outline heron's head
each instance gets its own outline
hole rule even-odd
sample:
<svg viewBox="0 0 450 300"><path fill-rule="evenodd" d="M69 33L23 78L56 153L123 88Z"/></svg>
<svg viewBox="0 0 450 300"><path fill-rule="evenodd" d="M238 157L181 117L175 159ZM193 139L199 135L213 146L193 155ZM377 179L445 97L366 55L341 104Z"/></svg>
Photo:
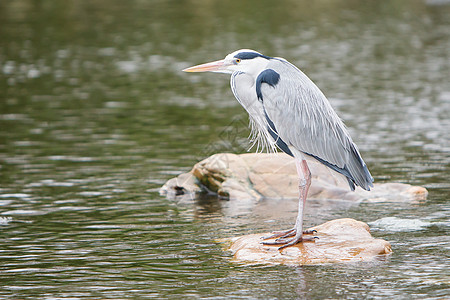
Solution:
<svg viewBox="0 0 450 300"><path fill-rule="evenodd" d="M271 58L260 53L256 51L248 49L243 49L235 51L229 54L222 60L215 61L191 67L185 69L182 71L189 72L211 72L224 73L231 74L236 71L243 72L250 74L258 74L265 69Z"/></svg>

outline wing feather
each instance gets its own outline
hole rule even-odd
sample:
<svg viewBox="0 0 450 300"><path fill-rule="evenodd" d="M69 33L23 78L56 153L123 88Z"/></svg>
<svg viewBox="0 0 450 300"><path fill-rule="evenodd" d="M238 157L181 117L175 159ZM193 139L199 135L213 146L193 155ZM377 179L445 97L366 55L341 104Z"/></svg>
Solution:
<svg viewBox="0 0 450 300"><path fill-rule="evenodd" d="M273 87L267 84L261 85L261 92L263 96L263 108L277 129L279 137L287 144L306 154L316 158L323 163L348 177L349 183L353 182L365 189L369 189L372 184L373 180L356 146L353 142L345 126L321 91L306 75L293 65L282 59L272 59L267 67L280 74L280 79L277 85Z"/></svg>

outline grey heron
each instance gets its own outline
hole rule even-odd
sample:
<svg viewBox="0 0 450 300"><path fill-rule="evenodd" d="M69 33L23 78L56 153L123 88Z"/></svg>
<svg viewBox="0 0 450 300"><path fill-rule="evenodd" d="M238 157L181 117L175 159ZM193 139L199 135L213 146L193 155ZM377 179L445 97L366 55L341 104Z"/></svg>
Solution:
<svg viewBox="0 0 450 300"><path fill-rule="evenodd" d="M311 181L311 174L305 157L311 157L333 170L343 175L347 180L351 190L358 186L366 190L373 186L373 178L345 126L321 91L303 72L283 58L266 56L256 51L247 49L242 49L231 53L221 60L203 64L184 69L185 72L213 72L231 74L231 89L238 102L242 105L249 115L254 135L268 150L273 150L277 147L289 155L294 157L299 178L299 200L298 213L295 225L291 230L277 231L265 239L277 238L273 241L264 241L263 244L272 245L281 245L279 249L291 246L303 241L314 240L314 237L302 235L314 233L309 231L303 231L303 219L306 200Z"/></svg>

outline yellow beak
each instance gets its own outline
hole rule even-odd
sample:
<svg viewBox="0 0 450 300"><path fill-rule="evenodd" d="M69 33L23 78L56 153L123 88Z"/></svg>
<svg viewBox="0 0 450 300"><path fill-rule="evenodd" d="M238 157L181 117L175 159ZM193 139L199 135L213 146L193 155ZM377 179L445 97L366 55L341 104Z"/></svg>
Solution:
<svg viewBox="0 0 450 300"><path fill-rule="evenodd" d="M210 62L208 63L202 64L184 69L181 71L188 72L203 72L212 71L210 72L219 71L224 65L224 60L219 60L217 61Z"/></svg>

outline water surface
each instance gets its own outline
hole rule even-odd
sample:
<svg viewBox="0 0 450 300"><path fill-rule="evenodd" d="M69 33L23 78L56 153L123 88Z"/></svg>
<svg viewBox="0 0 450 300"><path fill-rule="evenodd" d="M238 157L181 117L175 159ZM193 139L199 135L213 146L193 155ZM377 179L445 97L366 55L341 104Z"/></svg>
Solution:
<svg viewBox="0 0 450 300"><path fill-rule="evenodd" d="M0 1L0 273L0 298L161 298L182 296L188 298L419 298L438 299L450 296L449 250L450 106L450 5L445 1L266 1L32 1ZM194 64L219 59L238 48L251 48L272 56L284 57L297 65L319 85L344 120L377 182L400 182L424 186L430 191L428 201L409 203L364 203L357 205L310 202L306 212L306 226L341 217L350 217L369 223L375 236L390 241L395 254L369 263L293 267L275 266L247 266L234 263L215 239L291 226L296 214L293 203L283 205L266 200L256 204L205 197L181 203L160 197L157 190L166 180L190 169L194 163L214 153L224 151L239 153L247 151L247 116L231 94L227 75L185 74L179 70Z"/></svg>

